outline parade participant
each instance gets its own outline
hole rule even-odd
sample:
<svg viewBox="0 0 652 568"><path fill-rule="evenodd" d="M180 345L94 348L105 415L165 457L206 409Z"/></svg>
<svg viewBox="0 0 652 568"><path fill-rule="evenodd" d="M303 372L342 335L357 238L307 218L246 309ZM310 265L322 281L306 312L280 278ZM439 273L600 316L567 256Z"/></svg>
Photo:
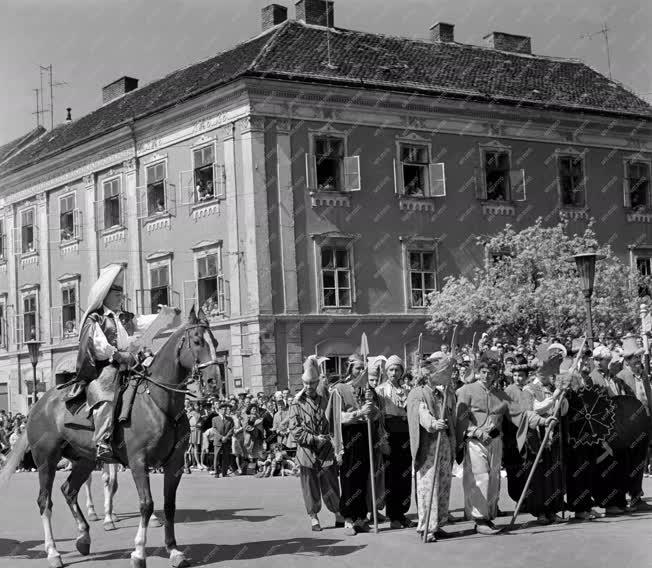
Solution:
<svg viewBox="0 0 652 568"><path fill-rule="evenodd" d="M593 356L596 366L589 375L590 383L605 388L610 397L624 395L634 396L634 392L629 387L622 378L617 376L622 369L622 355L619 353L614 353L610 349L603 345L598 345L593 352Z"/></svg>
<svg viewBox="0 0 652 568"><path fill-rule="evenodd" d="M80 387L84 382L87 386L86 391L87 403L92 414L95 432L94 439L97 449L97 458L103 460L113 460L111 441L113 426L114 400L118 383L118 373L132 367L136 362L135 358L128 350L131 340L119 316L122 308L123 288L118 282L123 269L122 265L112 264L102 270L98 279L91 288L88 299L87 309L81 319L79 349L76 368L77 380ZM135 317L129 314L134 331L141 331L157 316ZM79 389L73 389L68 398L75 398L79 393Z"/></svg>
<svg viewBox="0 0 652 568"><path fill-rule="evenodd" d="M545 525L560 521L557 512L563 508L563 476L559 430L553 434L542 453L521 509L537 517L538 522ZM512 369L514 381L505 391L510 399L510 414L515 415L524 410L530 410L545 418L552 416L557 401L562 395L562 389L556 388L553 393L552 382L554 370L545 365L537 370L533 379L528 383L528 366L525 357L518 356ZM506 434L510 429L510 420L504 424L504 457L508 478L508 491L511 498L518 502L544 437L546 429L541 426L534 428L528 428L526 441L519 450L516 438L517 433L514 429L512 436ZM553 344L548 348L550 355L554 358L556 352L565 357L566 350L561 345ZM560 409L560 416L567 414L568 404L564 399Z"/></svg>
<svg viewBox="0 0 652 568"><path fill-rule="evenodd" d="M227 477L228 469L231 461L232 438L234 427L234 420L226 413L229 408L229 403L225 402L221 402L218 406L218 415L212 418L212 429L214 430L213 465L214 477L219 479L220 473L223 477Z"/></svg>
<svg viewBox="0 0 652 568"><path fill-rule="evenodd" d="M374 446L374 472L376 503L376 518L379 523L386 522L386 517L380 511L385 508L385 497L386 493L385 476L386 467L385 462L385 456L390 454L388 438L384 422L384 416L379 397L378 400L380 413L380 417L376 425L375 438L377 442ZM368 385L378 394L376 390L377 386L384 384L386 358L383 356L369 357L368 361L369 367L367 375ZM370 485L371 479L369 476L368 481L369 486L367 493L369 515L367 520L371 523L373 522L372 493Z"/></svg>
<svg viewBox="0 0 652 568"><path fill-rule="evenodd" d="M454 414L448 413L446 419L444 409L444 392L451 380L453 358L436 351L429 359L429 365L424 369L417 369L413 372L417 378L417 383L410 392L406 402L409 429L410 449L416 476L416 496L418 515L417 533L426 532L426 542L436 542L437 533L449 520L449 506L452 475L453 456L455 452L455 423ZM438 437L440 435L438 463L434 464ZM428 508L432 505L428 527L427 525ZM437 475L436 492L432 493Z"/></svg>
<svg viewBox="0 0 652 568"><path fill-rule="evenodd" d="M377 442L377 423L380 417L376 393L368 388L367 377L362 359L355 354L349 360L348 376L342 381L333 385L326 413L333 441L336 459L340 465L339 469L341 488L340 511L345 519L345 531L347 535L352 536L359 532L366 532L370 530L367 522L370 469L369 446L367 418L372 424L373 445Z"/></svg>
<svg viewBox="0 0 652 568"><path fill-rule="evenodd" d="M300 469L300 479L304 501L313 531L322 531L318 517L323 499L326 506L336 516L335 527L344 527L344 520L340 514L340 495L338 475L333 446L330 438L326 410L328 402L327 393L319 392L319 366L316 356L309 356L304 365L304 372L302 376L303 389L301 394L290 406L289 427L297 446L296 460Z"/></svg>
<svg viewBox="0 0 652 568"><path fill-rule="evenodd" d="M488 535L496 534L500 531L493 524L497 511L500 486L500 473L503 447L501 436L501 428L504 417L510 418L524 432L521 424L522 414L510 415L510 398L496 386L499 370L499 366L489 351L484 354L478 365L477 381L463 386L457 392L457 422L456 437L458 445L458 464L461 460L459 450L463 450L463 481L466 517L475 521L476 532ZM530 410L524 411L527 427L537 427L553 421L552 417L545 419Z"/></svg>
<svg viewBox="0 0 652 568"><path fill-rule="evenodd" d="M388 436L389 454L384 457L385 465L386 513L390 520L390 526L394 529L413 526L412 522L405 515L410 507L412 458L410 452L406 404L408 392L401 384L401 380L405 372L405 367L401 358L396 355L392 355L386 361L386 372L388 380L376 388L384 418L384 425Z"/></svg>

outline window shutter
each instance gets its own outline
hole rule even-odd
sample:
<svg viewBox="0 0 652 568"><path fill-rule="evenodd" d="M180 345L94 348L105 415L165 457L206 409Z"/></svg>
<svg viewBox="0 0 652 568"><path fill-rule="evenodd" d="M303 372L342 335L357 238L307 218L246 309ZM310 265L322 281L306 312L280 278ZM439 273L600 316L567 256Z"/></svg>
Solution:
<svg viewBox="0 0 652 568"><path fill-rule="evenodd" d="M224 315L225 311L225 285L224 276L221 272L217 277L218 293L218 307L220 314Z"/></svg>
<svg viewBox="0 0 652 568"><path fill-rule="evenodd" d="M176 215L177 210L176 207L177 203L176 186L175 184L169 183L166 179L165 184L165 188L166 210L172 215Z"/></svg>
<svg viewBox="0 0 652 568"><path fill-rule="evenodd" d="M13 227L13 254L18 255L22 254L22 227Z"/></svg>
<svg viewBox="0 0 652 568"><path fill-rule="evenodd" d="M179 171L179 185L181 192L181 205L193 205L196 200L194 185L194 171Z"/></svg>
<svg viewBox="0 0 652 568"><path fill-rule="evenodd" d="M51 315L50 321L51 327L50 333L53 341L61 341L63 335L62 306L53 306L50 311Z"/></svg>
<svg viewBox="0 0 652 568"><path fill-rule="evenodd" d="M473 177L475 185L476 198L484 201L487 197L486 192L486 187L482 177L483 170L480 168L474 168L474 177Z"/></svg>
<svg viewBox="0 0 652 568"><path fill-rule="evenodd" d="M526 200L526 190L525 169L520 169L518 170L510 170L510 181L512 200L514 201L521 202Z"/></svg>
<svg viewBox="0 0 652 568"><path fill-rule="evenodd" d="M105 227L104 218L104 201L94 201L95 219L95 231L99 232L103 231Z"/></svg>
<svg viewBox="0 0 652 568"><path fill-rule="evenodd" d="M33 226L33 247L35 252L38 252L39 250L40 237L39 232L40 232L39 228L35 223Z"/></svg>
<svg viewBox="0 0 652 568"><path fill-rule="evenodd" d="M22 313L20 313L15 315L16 345L21 346L24 344L24 322Z"/></svg>
<svg viewBox="0 0 652 568"><path fill-rule="evenodd" d="M345 191L360 191L361 187L360 170L360 156L352 156L350 157L344 157L343 161L344 171Z"/></svg>
<svg viewBox="0 0 652 568"><path fill-rule="evenodd" d="M445 167L444 163L432 163L429 165L430 183L430 197L442 197L446 196Z"/></svg>
<svg viewBox="0 0 652 568"><path fill-rule="evenodd" d="M215 197L220 198L226 198L226 173L225 166L216 164L213 166L214 170L214 185Z"/></svg>
<svg viewBox="0 0 652 568"><path fill-rule="evenodd" d="M121 227L126 227L127 217L127 199L125 194L121 193L119 195L119 223ZM138 191L137 194L138 196Z"/></svg>
<svg viewBox="0 0 652 568"><path fill-rule="evenodd" d="M198 295L197 292L197 282L194 280L187 280L183 282L183 308L186 314L188 314L193 306L196 304Z"/></svg>
<svg viewBox="0 0 652 568"><path fill-rule="evenodd" d="M83 232L82 227L83 227L82 222L82 212L79 208L73 209L74 238L78 239L82 239Z"/></svg>
<svg viewBox="0 0 652 568"><path fill-rule="evenodd" d="M395 194L399 194L399 175L398 168L399 166L397 161L395 157L393 160L394 187Z"/></svg>
<svg viewBox="0 0 652 568"><path fill-rule="evenodd" d="M306 162L306 185L307 189L312 190L316 190L317 186L316 179L316 156L313 154L305 154Z"/></svg>
<svg viewBox="0 0 652 568"><path fill-rule="evenodd" d="M138 219L143 219L148 216L147 197L147 186L141 186L136 188L137 196L137 215Z"/></svg>
<svg viewBox="0 0 652 568"><path fill-rule="evenodd" d="M231 308L230 285L230 281L223 279L224 291L224 314L227 318L231 316Z"/></svg>
<svg viewBox="0 0 652 568"><path fill-rule="evenodd" d="M631 196L629 180L628 173L629 175L629 168L628 163L625 167L625 175L623 181L623 195L624 207L627 209L631 208Z"/></svg>

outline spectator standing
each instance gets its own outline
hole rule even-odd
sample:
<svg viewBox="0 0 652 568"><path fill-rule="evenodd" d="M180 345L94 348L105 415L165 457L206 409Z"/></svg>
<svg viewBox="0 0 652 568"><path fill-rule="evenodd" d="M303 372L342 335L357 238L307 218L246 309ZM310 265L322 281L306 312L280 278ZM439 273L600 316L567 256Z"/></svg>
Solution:
<svg viewBox="0 0 652 568"><path fill-rule="evenodd" d="M214 477L217 478L221 475L226 478L231 460L232 439L234 428L234 419L226 413L230 405L226 402L221 402L218 406L218 414L212 418L212 427L214 436L213 459L213 463Z"/></svg>

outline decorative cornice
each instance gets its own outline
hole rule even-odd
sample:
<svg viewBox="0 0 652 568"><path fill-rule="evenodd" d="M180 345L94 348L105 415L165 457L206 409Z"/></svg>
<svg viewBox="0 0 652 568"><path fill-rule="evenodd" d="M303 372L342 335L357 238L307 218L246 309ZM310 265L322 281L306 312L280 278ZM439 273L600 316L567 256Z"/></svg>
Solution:
<svg viewBox="0 0 652 568"><path fill-rule="evenodd" d="M149 232L156 231L154 230L168 229L168 231L171 227L171 215L167 215L162 217L158 217L150 220L145 220L144 225L145 229Z"/></svg>
<svg viewBox="0 0 652 568"><path fill-rule="evenodd" d="M565 207L561 207L559 212L566 217L573 220L589 220L589 213L587 209L582 209Z"/></svg>
<svg viewBox="0 0 652 568"><path fill-rule="evenodd" d="M37 290L41 287L39 283L27 283L18 288L18 289L21 293L28 292L33 290Z"/></svg>
<svg viewBox="0 0 652 568"><path fill-rule="evenodd" d="M80 280L81 278L81 274L77 273L65 273L61 275L56 279L60 282L64 282L72 280Z"/></svg>
<svg viewBox="0 0 652 568"><path fill-rule="evenodd" d="M165 259L173 257L173 251L156 251L145 256L145 260L149 262L152 261Z"/></svg>
<svg viewBox="0 0 652 568"><path fill-rule="evenodd" d="M222 126L217 129L217 136L219 140L233 139L233 128L232 123L228 125Z"/></svg>
<svg viewBox="0 0 652 568"><path fill-rule="evenodd" d="M222 246L223 240L202 240L191 247L191 250L195 251L199 251L204 249L215 248Z"/></svg>
<svg viewBox="0 0 652 568"><path fill-rule="evenodd" d="M137 165L137 161L135 157L130 158L130 159L123 161L122 166L122 167L126 173L129 173L136 170Z"/></svg>
<svg viewBox="0 0 652 568"><path fill-rule="evenodd" d="M630 211L626 213L626 218L628 223L652 223L652 212L642 212Z"/></svg>
<svg viewBox="0 0 652 568"><path fill-rule="evenodd" d="M102 233L102 240L105 247L110 243L120 241L126 239L126 228L122 227L118 227L120 228L107 230Z"/></svg>
<svg viewBox="0 0 652 568"><path fill-rule="evenodd" d="M88 189L92 189L94 188L95 180L95 175L96 174L93 173L83 176L83 183L86 187Z"/></svg>
<svg viewBox="0 0 652 568"><path fill-rule="evenodd" d="M160 161L167 159L168 155L165 151L165 153L156 152L156 153L151 154L141 160L144 165L147 165L155 162Z"/></svg>
<svg viewBox="0 0 652 568"><path fill-rule="evenodd" d="M41 192L36 195L36 202L38 206L45 206L47 203L47 196L46 192Z"/></svg>
<svg viewBox="0 0 652 568"><path fill-rule="evenodd" d="M402 211L412 211L435 212L435 205L434 198L426 198L412 197L401 195L403 196L399 196L399 209Z"/></svg>
<svg viewBox="0 0 652 568"><path fill-rule="evenodd" d="M220 201L213 201L208 204L195 206L192 210L191 217L196 221L202 218L210 216L214 214L219 215L220 213Z"/></svg>
<svg viewBox="0 0 652 568"><path fill-rule="evenodd" d="M287 120L280 118L275 121L275 124L277 132L288 133L291 129L291 120Z"/></svg>
<svg viewBox="0 0 652 568"><path fill-rule="evenodd" d="M516 209L514 205L507 203L499 203L488 201L482 203L482 211L483 215L500 216L515 216Z"/></svg>
<svg viewBox="0 0 652 568"><path fill-rule="evenodd" d="M79 253L79 239L75 240L71 240L60 244L60 255L66 255L71 254L75 252Z"/></svg>
<svg viewBox="0 0 652 568"><path fill-rule="evenodd" d="M263 116L248 114L248 115L238 120L236 124L239 129L240 129L241 133L245 133L253 131L261 131L265 129L265 117Z"/></svg>
<svg viewBox="0 0 652 568"><path fill-rule="evenodd" d="M20 262L21 266L32 264L38 264L39 260L39 255L37 251L29 253L20 254Z"/></svg>
<svg viewBox="0 0 652 568"><path fill-rule="evenodd" d="M323 191L322 192L316 191L311 191L310 194L312 207L324 206L335 207L350 207L350 196L346 193L341 192Z"/></svg>
<svg viewBox="0 0 652 568"><path fill-rule="evenodd" d="M398 237L399 241L407 245L415 244L428 245L434 247L439 243L439 238L435 237L429 237L417 235L402 235Z"/></svg>

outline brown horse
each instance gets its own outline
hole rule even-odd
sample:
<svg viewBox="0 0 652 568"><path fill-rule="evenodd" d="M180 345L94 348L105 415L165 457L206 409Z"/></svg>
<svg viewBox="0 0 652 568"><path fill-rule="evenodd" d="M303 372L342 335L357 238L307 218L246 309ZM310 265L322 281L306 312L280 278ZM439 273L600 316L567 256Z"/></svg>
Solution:
<svg viewBox="0 0 652 568"><path fill-rule="evenodd" d="M176 543L174 525L176 506L176 493L184 468L184 457L189 441L189 424L184 408L186 386L198 380L201 392L209 370L217 370L216 342L201 308L197 315L193 307L186 323L174 331L154 358L146 380L141 383L135 396L130 421L116 425L113 441L114 451L119 461L130 468L139 496L141 518L131 558L131 568L143 568L147 565L145 549L148 524L154 508L150 487L148 468L164 467L164 492L165 542L173 568L189 565ZM37 499L45 533L45 548L50 568L58 568L64 566L52 535L51 519L52 507L51 493L58 461L64 456L72 462L72 469L61 489L77 524L76 549L83 555L89 554L91 543L88 524L77 502L78 492L95 467L95 448L92 430L67 427L64 423L66 412L62 390L50 389L31 410L25 435L20 439L0 475L0 486L13 472L29 445L39 472L40 491Z"/></svg>

